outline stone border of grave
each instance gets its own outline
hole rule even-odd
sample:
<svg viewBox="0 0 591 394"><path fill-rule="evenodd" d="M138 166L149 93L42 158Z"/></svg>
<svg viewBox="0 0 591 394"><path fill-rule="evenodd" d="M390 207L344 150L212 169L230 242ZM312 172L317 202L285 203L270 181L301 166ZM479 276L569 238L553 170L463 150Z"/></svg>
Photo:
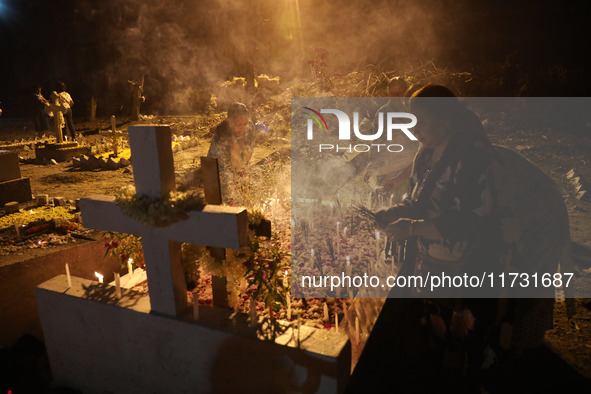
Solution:
<svg viewBox="0 0 591 394"><path fill-rule="evenodd" d="M36 292L45 341L55 383L81 390L85 393L120 392L169 392L173 393L248 392L278 392L343 393L350 375L351 347L347 335L306 327L288 327L274 338L260 339L270 333L261 329L261 325L250 326L246 315L231 315L231 311L212 307L199 307L199 320L195 321L191 306L176 318L150 313L150 300L147 294L121 288L121 298L117 297L116 287L74 277L69 285L66 275L60 275L40 285Z"/></svg>

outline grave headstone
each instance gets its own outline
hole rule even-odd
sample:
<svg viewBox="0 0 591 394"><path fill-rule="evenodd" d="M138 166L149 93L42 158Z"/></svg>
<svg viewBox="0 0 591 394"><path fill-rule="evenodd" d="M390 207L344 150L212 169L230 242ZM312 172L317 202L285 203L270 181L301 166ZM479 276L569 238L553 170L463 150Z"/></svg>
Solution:
<svg viewBox="0 0 591 394"><path fill-rule="evenodd" d="M27 177L21 177L18 153L7 151L0 151L0 204L3 204L14 201L19 202L24 202L32 200L32 196L30 184L30 179Z"/></svg>

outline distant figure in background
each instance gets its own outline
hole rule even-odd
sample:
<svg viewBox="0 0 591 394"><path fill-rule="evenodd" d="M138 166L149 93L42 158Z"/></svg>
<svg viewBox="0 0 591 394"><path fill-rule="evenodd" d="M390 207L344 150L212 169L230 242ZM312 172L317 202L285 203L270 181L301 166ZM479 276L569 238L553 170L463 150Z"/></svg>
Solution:
<svg viewBox="0 0 591 394"><path fill-rule="evenodd" d="M37 132L42 132L47 131L51 129L50 118L45 109L50 103L42 94L42 89L40 85L36 85L34 89L34 103L35 107L34 118L34 127Z"/></svg>
<svg viewBox="0 0 591 394"><path fill-rule="evenodd" d="M74 102L67 90L66 86L64 82L58 82L58 92L60 101L63 106L66 107L66 112L63 114L64 118L66 131L70 136L72 141L76 141L76 134L73 121L72 114L72 109L71 109L74 104Z"/></svg>
<svg viewBox="0 0 591 394"><path fill-rule="evenodd" d="M222 193L224 197L228 197L229 186L233 185L235 175L239 172L245 169L252 155L254 146L255 135L254 128L250 119L248 110L245 104L236 102L231 104L228 110L226 119L216 127L212 141L207 156L217 158L218 160Z"/></svg>

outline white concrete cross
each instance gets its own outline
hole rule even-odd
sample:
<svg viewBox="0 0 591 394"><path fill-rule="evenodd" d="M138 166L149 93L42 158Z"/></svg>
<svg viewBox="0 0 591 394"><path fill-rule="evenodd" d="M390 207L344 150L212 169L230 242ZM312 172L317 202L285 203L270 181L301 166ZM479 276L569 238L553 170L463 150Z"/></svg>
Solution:
<svg viewBox="0 0 591 394"><path fill-rule="evenodd" d="M115 196L93 195L80 200L82 220L85 227L131 234L141 236L148 281L151 309L154 312L172 316L181 314L187 307L186 284L180 258L180 242L224 248L238 249L248 241L248 220L246 210L242 208L207 205L201 210L188 212L188 218L174 223L166 227L148 227L135 220L124 215L114 201ZM171 133L168 126L133 126L128 129L135 185L137 194L158 197L163 194L175 190L174 165L171 146Z"/></svg>
<svg viewBox="0 0 591 394"><path fill-rule="evenodd" d="M56 135L57 141L59 143L63 142L63 138L62 125L59 118L64 119L63 114L66 113L68 109L63 104L59 103L54 103L46 105L44 109L48 115L52 116L53 122L53 130ZM62 114L61 118L59 114Z"/></svg>

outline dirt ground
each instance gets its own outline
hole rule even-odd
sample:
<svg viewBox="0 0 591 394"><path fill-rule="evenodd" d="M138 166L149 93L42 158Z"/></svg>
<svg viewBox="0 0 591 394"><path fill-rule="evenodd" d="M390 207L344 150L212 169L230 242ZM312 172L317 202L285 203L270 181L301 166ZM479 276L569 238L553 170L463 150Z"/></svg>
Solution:
<svg viewBox="0 0 591 394"><path fill-rule="evenodd" d="M493 132L491 136L492 142L515 149L539 166L554 179L563 191L569 214L574 255L575 269L591 278L591 202L575 198L577 192L567 176L573 168L583 182L591 182L591 134L574 134L564 131L542 136L536 132L524 131L510 135L501 131ZM58 163L57 165L21 162L22 177L30 177L33 195L45 193L51 196L61 196L72 200L92 194L113 194L118 187L133 184L133 173L122 169L111 171L102 170L84 171L72 168L71 162ZM591 299L577 299L574 319L570 321L566 318L564 301L556 301L554 328L546 333L546 342L549 348L578 372L591 379ZM165 117L153 117L140 123L170 124L174 135L189 135L199 141L198 145L174 153L177 184L184 188L194 187L190 182L199 166L199 157L206 155L210 143L212 122L201 116L169 116ZM32 125L29 120L0 119L0 140L9 141L31 138L37 135L29 129ZM253 162L260 160L279 148L290 146L286 135L274 135L260 140L254 153ZM79 122L75 126L85 133L87 142L103 138L91 131L97 128L108 128L107 119L92 124ZM23 150L18 153L24 160L34 157L33 150Z"/></svg>

